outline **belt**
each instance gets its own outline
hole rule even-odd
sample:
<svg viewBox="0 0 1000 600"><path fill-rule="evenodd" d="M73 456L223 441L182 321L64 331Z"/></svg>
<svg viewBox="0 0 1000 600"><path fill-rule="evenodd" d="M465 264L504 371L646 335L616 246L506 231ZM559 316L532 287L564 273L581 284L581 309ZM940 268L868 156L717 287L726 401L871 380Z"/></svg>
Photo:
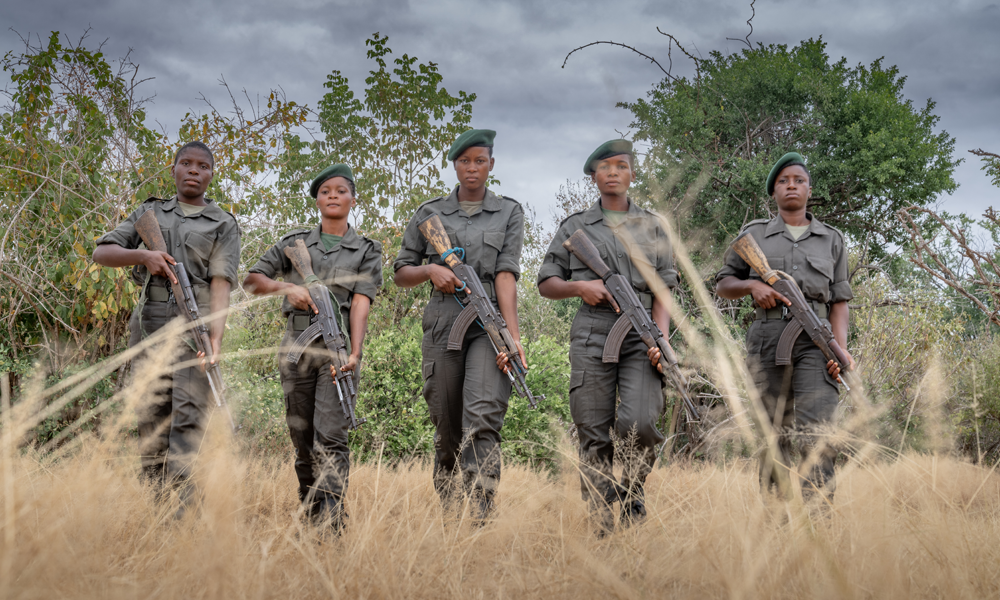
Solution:
<svg viewBox="0 0 1000 600"><path fill-rule="evenodd" d="M652 293L642 292L636 292L637 295L643 308L647 310L651 310L655 298ZM592 306L585 303L581 302L580 309L586 309L602 311L609 311L614 312L613 307L609 304L601 304L596 306Z"/></svg>
<svg viewBox="0 0 1000 600"><path fill-rule="evenodd" d="M480 282L483 287L486 294L491 300L496 301L495 288L493 282L487 281ZM431 293L431 297L438 297L449 296L452 294L446 294L434 288Z"/></svg>
<svg viewBox="0 0 1000 600"><path fill-rule="evenodd" d="M150 285L147 289L146 296L147 302L167 302L171 295L171 290L167 288L155 285ZM199 305L210 305L210 288L206 286L193 286L194 293L196 301Z"/></svg>
<svg viewBox="0 0 1000 600"><path fill-rule="evenodd" d="M791 318L787 306L765 309L759 307L755 307L755 320L777 320ZM809 301L808 303L812 308L819 319L826 319L829 315L829 309L827 304Z"/></svg>

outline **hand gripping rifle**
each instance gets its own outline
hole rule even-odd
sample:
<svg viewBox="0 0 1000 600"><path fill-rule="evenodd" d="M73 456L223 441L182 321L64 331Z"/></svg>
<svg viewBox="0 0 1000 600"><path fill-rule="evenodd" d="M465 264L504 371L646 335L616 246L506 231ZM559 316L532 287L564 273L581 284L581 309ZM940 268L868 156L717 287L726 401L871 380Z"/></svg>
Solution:
<svg viewBox="0 0 1000 600"><path fill-rule="evenodd" d="M659 361L663 375L681 396L688 420L692 422L700 422L697 409L687 393L687 382L678 365L676 358L662 333L646 311L629 281L620 274L612 271L601 258L598 249L582 230L578 229L563 243L564 247L572 253L603 280L605 286L612 295L615 303L622 313L608 335L602 358L603 363L618 363L621 345L628 332L634 328L639 334L643 342L650 348L659 348L661 355Z"/></svg>
<svg viewBox="0 0 1000 600"><path fill-rule="evenodd" d="M203 320L185 266L181 261L169 266L174 273L178 283L171 283L173 296L185 318L193 324L194 339L197 350L207 358L212 357L212 349L208 327ZM153 210L146 210L135 223L135 228L148 250L167 253L167 247ZM206 366L206 374L217 407L223 409L233 432L238 430L223 394L225 388L219 363L212 364L209 360Z"/></svg>
<svg viewBox="0 0 1000 600"><path fill-rule="evenodd" d="M307 347L321 335L330 355L330 359L336 374L334 381L345 418L349 420L349 430L355 430L367 420L357 418L355 410L357 398L353 372L346 372L341 369L349 360L346 338L337 321L335 311L339 311L339 306L335 307L332 302L328 288L315 275L312 269L310 256L303 241L299 238L294 245L285 247L284 252L303 279L313 302L319 311L315 322L299 335L286 357L289 362L296 364Z"/></svg>
<svg viewBox="0 0 1000 600"><path fill-rule="evenodd" d="M787 298L791 303L788 309L793 318L786 326L779 339L776 355L776 365L790 365L792 348L797 338L805 330L813 341L820 349L827 360L832 360L840 365L842 375L848 375L851 366L846 354L839 345L829 327L821 321L806 299L793 277L784 272L771 269L764 254L755 240L748 232L744 232L732 242L731 247L760 276L762 280ZM846 389L850 393L850 387L846 381L847 377L839 378Z"/></svg>
<svg viewBox="0 0 1000 600"><path fill-rule="evenodd" d="M527 399L531 408L537 408L537 400L545 400L545 395L533 395L526 383L527 368L522 364L518 350L502 316L494 307L474 270L462 261L464 257L464 249L451 247L449 237L438 215L433 215L418 225L418 229L439 254L447 265L464 284L458 291L468 289L467 302L462 305L466 307L459 315L449 334L447 350L461 350L468 327L477 319L482 328L486 331L497 354L504 353L509 360L507 374L514 389L519 396Z"/></svg>

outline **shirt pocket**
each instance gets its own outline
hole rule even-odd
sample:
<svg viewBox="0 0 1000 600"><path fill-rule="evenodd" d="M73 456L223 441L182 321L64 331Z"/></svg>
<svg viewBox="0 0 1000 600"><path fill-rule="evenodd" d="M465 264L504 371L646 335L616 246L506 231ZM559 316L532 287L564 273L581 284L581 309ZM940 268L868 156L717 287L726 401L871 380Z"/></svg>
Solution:
<svg viewBox="0 0 1000 600"><path fill-rule="evenodd" d="M184 242L188 255L193 258L198 259L201 263L207 269L215 244L214 236L210 237L198 232L192 231L188 231L184 238Z"/></svg>
<svg viewBox="0 0 1000 600"><path fill-rule="evenodd" d="M634 288L639 292L647 292L650 288L643 274L643 270L653 273L656 272L654 265L656 258L655 254L656 250L655 245L651 244L641 244L637 243L632 245L630 258L631 264L631 282Z"/></svg>
<svg viewBox="0 0 1000 600"><path fill-rule="evenodd" d="M809 266L802 278L801 287L804 295L809 299L824 302L829 299L830 289L834 275L834 263L832 259L807 255L806 259Z"/></svg>
<svg viewBox="0 0 1000 600"><path fill-rule="evenodd" d="M350 297L354 290L360 276L358 270L348 267L338 267L333 270L333 276L330 288L334 295L340 303L342 308L350 309Z"/></svg>
<svg viewBox="0 0 1000 600"><path fill-rule="evenodd" d="M496 265L499 254L503 247L505 236L505 231L499 230L483 231L483 249L481 261L482 276L486 276L491 279L495 277Z"/></svg>

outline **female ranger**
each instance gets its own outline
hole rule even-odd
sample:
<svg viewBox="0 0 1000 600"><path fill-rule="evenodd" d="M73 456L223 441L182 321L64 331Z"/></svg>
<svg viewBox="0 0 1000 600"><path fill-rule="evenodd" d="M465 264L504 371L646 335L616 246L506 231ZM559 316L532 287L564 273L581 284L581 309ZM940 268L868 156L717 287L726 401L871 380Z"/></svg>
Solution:
<svg viewBox="0 0 1000 600"><path fill-rule="evenodd" d="M200 141L192 141L178 149L171 171L176 187L176 195L168 201L150 197L114 230L99 238L93 256L94 262L109 267L136 266L135 274L142 282L140 299L132 314L130 347L181 315L177 300L171 292L171 283L176 283L176 276L169 266L181 262L186 267L202 316L215 315L210 324L212 356L207 358L214 364L219 358L231 288L236 281L240 251L240 234L236 219L204 195L213 177L214 158L208 147ZM211 391L203 368L189 366L175 369L162 378L166 386L157 391L153 400L138 409L139 445L143 477L161 491L165 480L179 485L188 479L192 460L201 444ZM170 253L138 248L143 241L135 227L136 220L148 211L153 211ZM191 363L198 354L187 344L181 344L181 353L175 358L178 364ZM190 499L190 486L180 485L182 500ZM184 512L183 504L177 516Z"/></svg>
<svg viewBox="0 0 1000 600"><path fill-rule="evenodd" d="M507 357L497 356L485 331L474 325L467 330L461 350L447 350L449 331L463 308L453 295L461 296L463 285L419 231L418 224L436 214L450 235L452 246L464 248L464 262L474 269L502 315L524 361L518 326L516 289L523 240L524 216L522 207L512 199L494 194L485 187L494 163L492 152L495 131L472 129L462 134L452 145L447 158L453 162L459 184L448 196L435 198L421 205L407 226L395 264L395 284L409 288L430 280L434 288L423 316L422 366L423 392L435 430L434 486L445 505L455 498L455 474L460 468L464 492L472 497L475 516L481 522L490 516L501 472L500 435L511 389L510 381L502 371Z"/></svg>
<svg viewBox="0 0 1000 600"><path fill-rule="evenodd" d="M348 439L349 423L341 407L328 351L321 336L305 351L296 365L285 359L285 354L301 332L308 328L318 311L301 276L283 250L302 240L309 254L315 275L328 287L340 312L341 329L349 339L350 357L342 371L352 371L357 386L370 306L382 284L382 249L380 243L360 235L348 222L348 217L356 202L356 187L350 166L335 164L323 170L312 182L310 190L320 214L321 222L317 228L292 231L268 250L250 270L243 287L256 295L283 294L282 313L287 321L286 332L282 340L279 367L286 408L286 420L296 455L295 464L299 497L308 515L319 522L328 518L335 529L342 527L347 517L344 504L350 466Z"/></svg>
<svg viewBox="0 0 1000 600"><path fill-rule="evenodd" d="M655 215L633 204L626 192L635 179L631 141L618 139L601 144L584 163L584 173L591 176L600 191L601 199L588 209L571 215L559 226L538 273L538 286L541 296L555 300L578 297L583 300L571 327L571 358L570 409L580 437L581 489L601 536L615 527L611 504L621 500L621 522L624 527L646 518L643 484L656 459L655 446L665 438L655 425L664 408L663 382L657 368L660 350L647 348L633 328L622 342L619 363L603 363L602 356L607 336L618 317L611 304L613 299L599 276L562 246L577 229L583 230L598 249L605 264L628 279L654 321L664 333L669 331L669 313L650 291L650 286L632 262L644 259L668 287L678 285L670 242ZM626 442L625 468L620 484L613 474L614 450L611 429ZM620 398L616 415L616 396Z"/></svg>
<svg viewBox="0 0 1000 600"><path fill-rule="evenodd" d="M771 456L765 448L760 461L762 490L780 482L792 469L791 455L794 445L806 455L810 449L817 449L819 455L805 461L813 467L798 476L804 479L802 490L805 498L820 490L831 498L835 487L834 464L836 452L816 434L833 422L839 395L838 384L839 364L827 360L807 334L800 335L793 346L790 366L776 366L777 343L790 318L785 307L790 301L764 282L731 248L726 254L724 267L716 274L716 292L721 298L736 299L752 294L756 307L755 320L747 332L747 362L752 372L768 417L778 431L779 457ZM761 248L771 268L786 272L793 277L819 318L827 319L837 342L847 352L848 302L853 296L848 280L847 254L842 233L822 223L807 211L811 179L802 156L790 151L776 162L767 179L766 188L777 204L778 215L773 218L751 221L745 228Z"/></svg>

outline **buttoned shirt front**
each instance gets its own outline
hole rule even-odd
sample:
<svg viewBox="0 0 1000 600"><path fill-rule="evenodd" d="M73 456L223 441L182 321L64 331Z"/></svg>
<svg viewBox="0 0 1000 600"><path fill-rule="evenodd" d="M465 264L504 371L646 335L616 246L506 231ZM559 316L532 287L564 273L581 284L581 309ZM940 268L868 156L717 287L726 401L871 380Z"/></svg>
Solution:
<svg viewBox="0 0 1000 600"><path fill-rule="evenodd" d="M822 304L829 304L851 300L853 295L848 279L848 259L844 238L840 231L822 223L811 214L806 213L810 223L805 233L796 240L790 233L779 214L772 219L752 221L745 228L758 244L766 258L771 269L783 271L792 276L808 300ZM731 275L742 280L762 278L740 257L731 248L726 251L723 268L716 274L716 282Z"/></svg>
<svg viewBox="0 0 1000 600"><path fill-rule="evenodd" d="M188 216L178 207L178 201L176 197L166 201L150 197L112 231L98 238L96 245L115 244L127 249L137 249L143 242L135 228L135 223L147 210L154 210L168 253L178 262L183 263L193 286L207 286L213 278L220 277L235 286L240 257L240 233L235 217L222 209L212 199L206 199L207 205L198 213ZM150 284L169 288L169 281L161 276L150 277ZM135 271L140 280L145 281L148 275L145 266L139 265Z"/></svg>
<svg viewBox="0 0 1000 600"><path fill-rule="evenodd" d="M405 266L419 266L424 263L444 265L441 257L418 229L420 223L435 214L439 216L454 248L464 248L464 262L472 268L484 283L494 281L497 273L508 272L519 278L524 229L524 212L519 203L509 198L496 195L487 188L480 212L470 216L459 206L457 186L447 197L439 197L422 204L408 224L404 233L401 247L393 266L395 272Z"/></svg>
<svg viewBox="0 0 1000 600"><path fill-rule="evenodd" d="M248 272L259 273L273 279L282 278L285 282L301 285L305 282L283 250L287 247L294 246L297 240L303 240L310 257L314 274L329 288L338 302L342 311L349 311L354 293L365 295L373 301L382 285L382 247L380 243L360 235L350 226L340 242L330 250L326 249L321 238L321 225L311 230L297 230L289 233L267 251ZM282 313L288 316L294 309L286 296L282 304Z"/></svg>
<svg viewBox="0 0 1000 600"><path fill-rule="evenodd" d="M553 276L569 281L589 281L601 278L564 247L563 243L578 229L582 229L597 248L603 260L611 269L627 278L637 293L648 293L652 290L634 262L642 261L654 270L667 287L676 287L678 279L669 238L661 223L654 213L641 208L630 201L628 210L623 221L615 226L605 217L599 200L588 209L574 214L563 221L550 244L538 274L538 284Z"/></svg>

